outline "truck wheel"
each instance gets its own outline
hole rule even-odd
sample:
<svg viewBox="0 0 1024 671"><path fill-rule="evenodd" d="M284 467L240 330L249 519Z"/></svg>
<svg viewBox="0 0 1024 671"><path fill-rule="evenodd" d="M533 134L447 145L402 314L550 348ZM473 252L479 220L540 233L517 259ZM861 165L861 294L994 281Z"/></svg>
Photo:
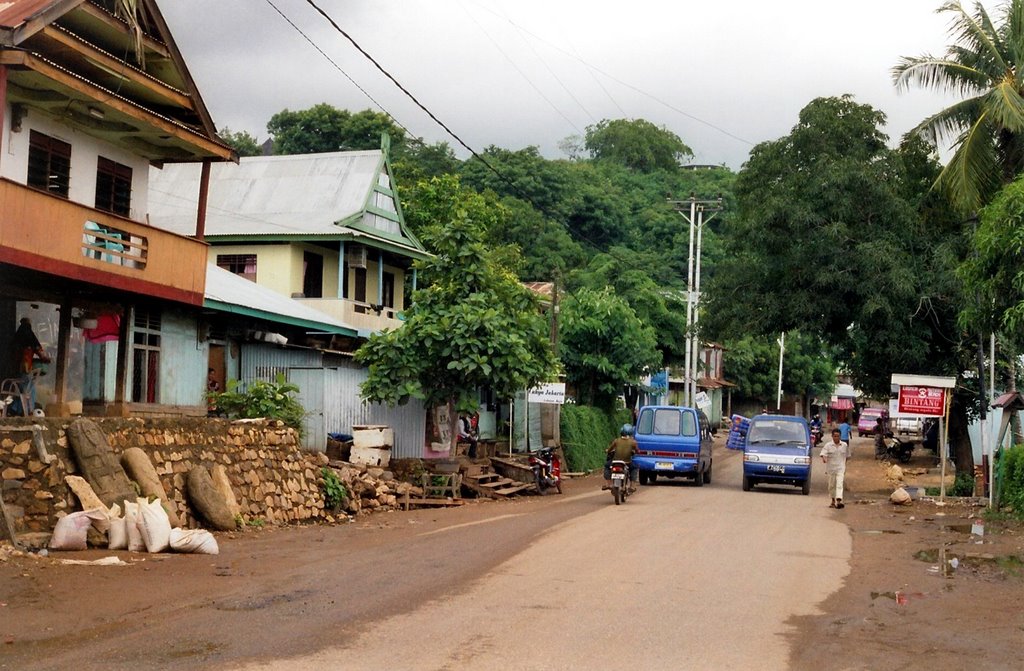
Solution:
<svg viewBox="0 0 1024 671"><path fill-rule="evenodd" d="M802 484L802 494L807 496L810 492L810 483L809 479L804 480Z"/></svg>
<svg viewBox="0 0 1024 671"><path fill-rule="evenodd" d="M641 471L639 474L639 481L641 485L648 485L650 481L649 474L645 471Z"/></svg>
<svg viewBox="0 0 1024 671"><path fill-rule="evenodd" d="M706 484L710 484L712 480L712 471L713 461L709 461L708 467L703 476L703 482Z"/></svg>
<svg viewBox="0 0 1024 671"><path fill-rule="evenodd" d="M750 491L753 485L750 476L744 475L742 479L742 491Z"/></svg>
<svg viewBox="0 0 1024 671"><path fill-rule="evenodd" d="M704 482L704 474L702 471L698 470L693 479L695 486L699 487L703 486ZM698 466L699 468L699 463Z"/></svg>

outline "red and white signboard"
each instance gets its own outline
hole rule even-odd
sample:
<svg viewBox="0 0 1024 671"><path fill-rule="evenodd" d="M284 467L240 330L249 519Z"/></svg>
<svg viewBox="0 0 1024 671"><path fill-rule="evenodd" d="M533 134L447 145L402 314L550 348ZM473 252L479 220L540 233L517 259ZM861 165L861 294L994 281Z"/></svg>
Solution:
<svg viewBox="0 0 1024 671"><path fill-rule="evenodd" d="M901 385L899 389L898 408L900 413L924 416L943 416L945 407L945 389L936 387L916 386L905 386Z"/></svg>

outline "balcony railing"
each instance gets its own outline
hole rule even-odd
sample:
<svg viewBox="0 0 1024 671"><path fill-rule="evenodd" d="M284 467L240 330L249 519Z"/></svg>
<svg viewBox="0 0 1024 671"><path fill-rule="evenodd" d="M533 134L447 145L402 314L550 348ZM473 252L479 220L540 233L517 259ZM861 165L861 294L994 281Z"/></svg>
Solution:
<svg viewBox="0 0 1024 671"><path fill-rule="evenodd" d="M203 301L207 260L207 245L200 241L142 224L120 216L90 208L5 179L0 179L0 261L19 266L95 284L197 305Z"/></svg>
<svg viewBox="0 0 1024 671"><path fill-rule="evenodd" d="M384 307L378 312L371 304L348 299L326 298L296 298L299 302L303 303L338 320L355 329L373 331L398 328L403 323L399 316L399 312L394 308Z"/></svg>

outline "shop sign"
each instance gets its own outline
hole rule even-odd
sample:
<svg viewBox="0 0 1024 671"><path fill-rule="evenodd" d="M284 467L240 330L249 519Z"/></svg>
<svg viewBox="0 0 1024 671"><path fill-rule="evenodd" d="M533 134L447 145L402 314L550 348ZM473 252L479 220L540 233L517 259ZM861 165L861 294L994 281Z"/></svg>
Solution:
<svg viewBox="0 0 1024 671"><path fill-rule="evenodd" d="M941 388L921 386L905 386L901 385L899 389L898 406L899 413L903 414L927 416L943 416L945 405L945 390Z"/></svg>
<svg viewBox="0 0 1024 671"><path fill-rule="evenodd" d="M528 395L528 401L531 403L564 404L565 400L565 383L542 383L529 390Z"/></svg>

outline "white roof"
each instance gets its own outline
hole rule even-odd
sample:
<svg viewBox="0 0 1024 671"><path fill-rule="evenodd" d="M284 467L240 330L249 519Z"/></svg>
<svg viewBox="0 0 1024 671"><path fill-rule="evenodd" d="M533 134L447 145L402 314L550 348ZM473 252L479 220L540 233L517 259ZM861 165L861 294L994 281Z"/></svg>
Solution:
<svg viewBox="0 0 1024 671"><path fill-rule="evenodd" d="M901 374L892 374L891 379L891 384L905 386L918 386L944 388L954 388L956 385L956 377L947 377Z"/></svg>
<svg viewBox="0 0 1024 671"><path fill-rule="evenodd" d="M213 163L211 169L205 235L335 234L350 231L334 224L363 211L383 160L381 150L362 151L280 156L242 157L239 164ZM151 225L181 234L195 235L201 166L194 163L176 163L150 169L148 198Z"/></svg>
<svg viewBox="0 0 1024 671"><path fill-rule="evenodd" d="M357 330L328 315L299 302L275 292L212 264L207 264L207 270L205 296L206 300L244 308L248 311L264 313L266 319L273 320L274 316L282 317L281 323L294 324L297 320L323 326L325 330L333 332L341 329L353 331Z"/></svg>

